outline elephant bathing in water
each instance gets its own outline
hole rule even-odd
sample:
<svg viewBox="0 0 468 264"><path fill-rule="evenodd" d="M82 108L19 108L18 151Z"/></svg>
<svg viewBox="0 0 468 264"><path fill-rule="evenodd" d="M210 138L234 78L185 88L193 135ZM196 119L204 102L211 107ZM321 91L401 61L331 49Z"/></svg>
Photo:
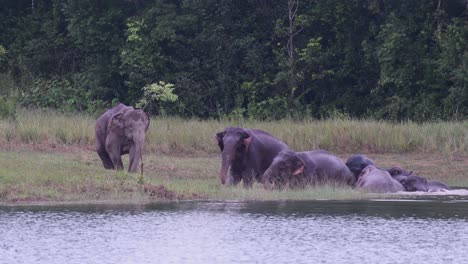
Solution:
<svg viewBox="0 0 468 264"><path fill-rule="evenodd" d="M274 157L282 150L289 148L286 144L269 134L261 130L253 129L248 129L236 127L230 127L221 132L216 133L215 140L219 147L222 153L222 162L220 174L220 180L222 184L226 183L236 185L242 180L245 187L252 186L254 178L261 183L261 177L265 171L270 165ZM230 167L230 176L228 180L228 171Z"/></svg>
<svg viewBox="0 0 468 264"><path fill-rule="evenodd" d="M342 160L328 152L323 150L319 150L303 152L296 152L289 150L283 150L276 156L267 171L264 173L263 180L265 187L269 188L272 186L276 188L293 187L303 187L310 184L328 184L349 185L351 186L356 182L352 172L348 168Z"/></svg>
<svg viewBox="0 0 468 264"><path fill-rule="evenodd" d="M401 181L401 183L404 187L406 191L412 192L416 191L429 192L434 192L447 190L451 190L452 189L445 184L441 182L432 180L428 180L424 177L419 176L415 175L411 175Z"/></svg>
<svg viewBox="0 0 468 264"><path fill-rule="evenodd" d="M373 165L368 165L362 172L356 184L356 189L361 189L369 192L384 193L389 193L401 191L404 191L404 187L397 180L392 177L388 171L384 170L378 168Z"/></svg>
<svg viewBox="0 0 468 264"><path fill-rule="evenodd" d="M362 154L355 154L348 158L347 162L346 160L346 165L350 170L353 174L357 182L359 176L364 169L365 168L369 165L375 165L375 163L370 159L366 156Z"/></svg>
<svg viewBox="0 0 468 264"><path fill-rule="evenodd" d="M142 110L127 106L123 104L120 104L108 110L97 119L95 127L95 142L97 152L102 161L104 168L109 169L123 170L123 165L121 155L130 154L128 171L133 173L137 171L140 160L145 143L145 134L149 126L150 120L147 114Z"/></svg>
<svg viewBox="0 0 468 264"><path fill-rule="evenodd" d="M388 169L384 169L377 167L373 161L366 156L362 154L353 154L346 162L347 167L352 171L357 181L362 172L367 166L371 165L375 166L380 169L387 171L391 176L399 182L403 179L412 174L412 171L408 171L404 169L399 166L394 166Z"/></svg>

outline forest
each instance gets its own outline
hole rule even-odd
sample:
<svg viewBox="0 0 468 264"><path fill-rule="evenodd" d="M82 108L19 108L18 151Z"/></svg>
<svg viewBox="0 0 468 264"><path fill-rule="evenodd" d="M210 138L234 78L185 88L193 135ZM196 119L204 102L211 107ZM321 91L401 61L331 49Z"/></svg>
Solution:
<svg viewBox="0 0 468 264"><path fill-rule="evenodd" d="M142 107L152 114L206 119L217 118L233 118L261 120L293 119L360 118L394 121L415 121L466 120L468 116L468 1L460 0L178 0L2 0L0 12L0 116L6 116L17 107L51 108L59 111L97 113L118 102Z"/></svg>

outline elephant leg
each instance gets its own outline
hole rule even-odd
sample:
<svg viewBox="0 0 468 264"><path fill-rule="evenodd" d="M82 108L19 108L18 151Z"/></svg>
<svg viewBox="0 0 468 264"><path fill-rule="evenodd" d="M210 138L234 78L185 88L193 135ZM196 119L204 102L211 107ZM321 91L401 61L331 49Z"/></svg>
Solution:
<svg viewBox="0 0 468 264"><path fill-rule="evenodd" d="M242 179L241 173L235 173L232 167L232 165L230 169L230 174L227 181L228 185L235 186L239 183Z"/></svg>
<svg viewBox="0 0 468 264"><path fill-rule="evenodd" d="M138 167L142 153L141 152L141 148L134 146L136 145L132 145L130 146L129 157L129 165L128 172L132 173L136 173L138 171Z"/></svg>
<svg viewBox="0 0 468 264"><path fill-rule="evenodd" d="M108 153L111 160L114 165L114 168L117 170L123 170L123 163L121 158L120 145L114 145L116 146L108 145L106 147L107 153Z"/></svg>
<svg viewBox="0 0 468 264"><path fill-rule="evenodd" d="M102 162L105 169L114 169L114 166L112 161L108 154L105 150L106 149L102 149L97 151L99 156L100 157Z"/></svg>
<svg viewBox="0 0 468 264"><path fill-rule="evenodd" d="M114 165L116 170L123 170L124 168L122 160L120 154L117 153L116 155L112 154L110 156Z"/></svg>
<svg viewBox="0 0 468 264"><path fill-rule="evenodd" d="M102 144L100 140L97 140L96 143L96 150L100 158L105 169L114 169L114 166L109 155L106 150L104 145Z"/></svg>
<svg viewBox="0 0 468 264"><path fill-rule="evenodd" d="M253 180L254 178L251 172L246 172L244 173L243 174L242 178L243 182L243 185L245 188L249 188L253 186Z"/></svg>
<svg viewBox="0 0 468 264"><path fill-rule="evenodd" d="M237 176L230 176L228 181L229 185L235 186L240 182L242 178Z"/></svg>

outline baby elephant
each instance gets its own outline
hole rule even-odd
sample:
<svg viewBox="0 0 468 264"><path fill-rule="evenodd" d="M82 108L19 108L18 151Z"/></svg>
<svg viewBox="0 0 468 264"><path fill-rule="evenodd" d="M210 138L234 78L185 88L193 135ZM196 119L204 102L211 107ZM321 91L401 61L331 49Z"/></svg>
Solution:
<svg viewBox="0 0 468 264"><path fill-rule="evenodd" d="M389 193L401 191L404 191L404 187L396 180L391 176L389 172L378 168L373 165L368 165L362 172L356 184L356 188L364 190L369 192L382 193Z"/></svg>
<svg viewBox="0 0 468 264"><path fill-rule="evenodd" d="M277 188L292 187L303 187L310 184L321 184L330 183L342 185L353 185L355 181L352 173L346 166L342 160L326 151L321 150L302 152L296 152L289 150L283 150L275 157L271 165L265 172L263 176L263 184L269 189L272 185Z"/></svg>
<svg viewBox="0 0 468 264"><path fill-rule="evenodd" d="M401 180L401 183L404 187L406 191L412 192L416 191L429 192L435 192L439 191L450 190L450 188L442 182L430 180L429 181L424 177L419 176L415 175L410 175L405 179Z"/></svg>

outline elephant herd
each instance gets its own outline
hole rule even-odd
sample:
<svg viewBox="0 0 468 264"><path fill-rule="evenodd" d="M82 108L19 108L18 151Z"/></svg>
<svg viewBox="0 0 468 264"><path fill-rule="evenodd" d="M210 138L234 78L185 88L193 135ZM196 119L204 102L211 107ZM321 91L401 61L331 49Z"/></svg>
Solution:
<svg viewBox="0 0 468 264"><path fill-rule="evenodd" d="M451 189L446 185L437 181L432 181L408 171L398 166L387 169L379 168L372 160L361 154L356 154L349 157L346 163L336 156L324 150L319 150L296 152L290 149L284 142L262 130L236 127L229 127L215 134L215 142L220 148L222 160L220 174L220 183L228 185L236 185L242 181L244 187L251 187L255 181L262 184L268 189L301 188L308 186L330 185L341 186L346 186L370 192L377 192L420 191L429 192ZM95 127L95 136L96 150L105 168L123 170L121 156L127 153L130 157L129 172L137 172L145 142L145 134L149 127L150 119L145 112L122 104L119 104L107 111L97 119Z"/></svg>
<svg viewBox="0 0 468 264"><path fill-rule="evenodd" d="M245 187L251 187L254 181L261 183L268 189L301 188L307 186L331 185L340 186L345 186L371 192L385 193L403 191L418 191L431 192L451 189L446 185L436 181L430 181L423 177L415 175L398 166L387 169L378 168L373 161L361 154L354 154L344 163L341 159L325 150L319 150L296 152L290 149L285 143L264 131L260 130L235 127L229 127L215 134L215 141L221 150L222 164L221 162L220 180L222 184L235 185L242 181Z"/></svg>

